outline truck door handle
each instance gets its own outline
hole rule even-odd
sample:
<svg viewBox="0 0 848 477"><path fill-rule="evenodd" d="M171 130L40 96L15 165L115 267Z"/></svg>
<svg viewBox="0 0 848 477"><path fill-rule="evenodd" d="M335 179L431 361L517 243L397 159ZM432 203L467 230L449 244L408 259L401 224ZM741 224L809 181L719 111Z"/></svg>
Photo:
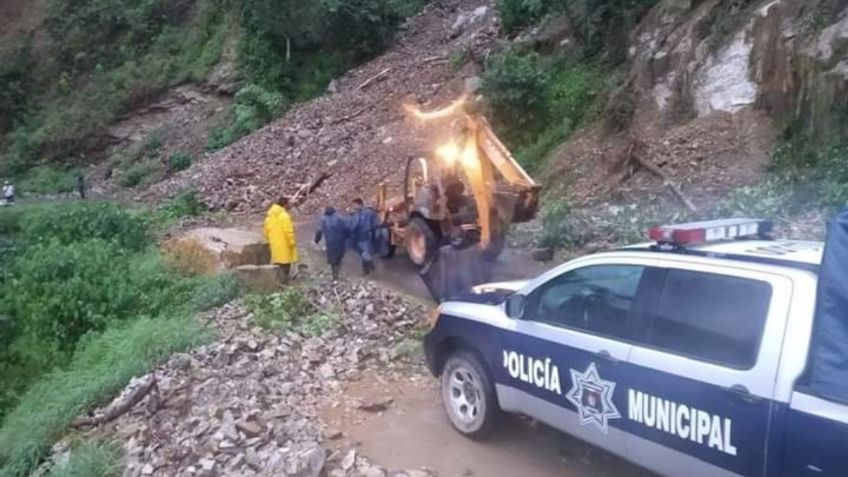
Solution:
<svg viewBox="0 0 848 477"><path fill-rule="evenodd" d="M605 350L601 350L594 354L599 358L612 364L617 364L621 361L617 358L613 357L609 351Z"/></svg>
<svg viewBox="0 0 848 477"><path fill-rule="evenodd" d="M764 399L751 393L749 389L745 386L740 384L736 384L726 389L726 391L735 399L751 404L761 403Z"/></svg>

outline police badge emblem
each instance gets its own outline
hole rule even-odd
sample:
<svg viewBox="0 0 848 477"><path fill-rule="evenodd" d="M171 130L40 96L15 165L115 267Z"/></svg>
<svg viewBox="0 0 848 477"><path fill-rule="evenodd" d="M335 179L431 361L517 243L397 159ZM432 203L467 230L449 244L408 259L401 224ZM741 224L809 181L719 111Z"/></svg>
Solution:
<svg viewBox="0 0 848 477"><path fill-rule="evenodd" d="M616 385L614 382L604 380L600 378L595 363L591 363L584 373L571 369L572 387L565 397L577 408L581 425L594 424L604 434L608 433L608 420L620 418L620 414L612 400L613 393Z"/></svg>

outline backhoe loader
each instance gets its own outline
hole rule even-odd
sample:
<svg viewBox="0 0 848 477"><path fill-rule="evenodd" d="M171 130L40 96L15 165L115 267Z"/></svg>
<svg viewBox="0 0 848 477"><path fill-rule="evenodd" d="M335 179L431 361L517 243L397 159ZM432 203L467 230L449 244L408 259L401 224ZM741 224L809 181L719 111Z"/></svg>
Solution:
<svg viewBox="0 0 848 477"><path fill-rule="evenodd" d="M488 280L492 262L499 256L504 247L506 230L510 224L529 221L535 217L539 204L540 187L519 165L482 115L466 112L466 98L462 98L441 111L426 113L409 106L407 111L416 118L423 121L446 119L450 121L449 140L437 147L431 158L410 157L406 162L401 196L393 199L387 197L388 184L380 183L377 206L384 223L384 257L392 257L397 249L404 249L436 300L441 301L451 294Z"/></svg>

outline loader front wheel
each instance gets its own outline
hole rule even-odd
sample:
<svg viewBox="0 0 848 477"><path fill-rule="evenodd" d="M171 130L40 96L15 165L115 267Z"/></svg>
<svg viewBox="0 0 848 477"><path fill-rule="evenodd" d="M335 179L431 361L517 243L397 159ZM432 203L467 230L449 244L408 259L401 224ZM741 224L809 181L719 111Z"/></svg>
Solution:
<svg viewBox="0 0 848 477"><path fill-rule="evenodd" d="M419 217L415 217L410 220L406 230L406 245L408 254L410 259L416 267L423 268L431 259L437 251L439 244L436 234L425 220Z"/></svg>

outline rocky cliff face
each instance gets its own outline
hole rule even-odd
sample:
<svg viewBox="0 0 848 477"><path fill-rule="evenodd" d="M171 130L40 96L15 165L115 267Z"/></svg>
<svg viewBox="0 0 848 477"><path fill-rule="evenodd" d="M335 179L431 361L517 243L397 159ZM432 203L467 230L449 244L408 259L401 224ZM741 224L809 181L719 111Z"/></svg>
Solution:
<svg viewBox="0 0 848 477"><path fill-rule="evenodd" d="M633 75L640 94L637 116L656 113L658 120L643 126L664 127L672 122L706 116L718 112L735 113L746 107L764 110L782 126L797 121L808 131L817 134L842 132L845 106L844 94L848 78L848 10L826 1L792 0L769 0L728 10L725 2L713 0L671 9L666 5L657 6L635 33L630 53L634 63Z"/></svg>
<svg viewBox="0 0 848 477"><path fill-rule="evenodd" d="M623 110L628 117L623 131L613 132L593 127L562 148L552 166L555 170L572 171L575 197L581 202L614 201L633 202L647 190L661 190L662 178L640 165L640 160L652 163L699 205L713 202L737 186L759 182L770 161L776 137L788 127L823 146L848 133L848 95L848 1L773 0L763 1L692 0L660 2L631 34L629 82L612 97L607 113ZM669 196L670 201L680 205L680 201Z"/></svg>

